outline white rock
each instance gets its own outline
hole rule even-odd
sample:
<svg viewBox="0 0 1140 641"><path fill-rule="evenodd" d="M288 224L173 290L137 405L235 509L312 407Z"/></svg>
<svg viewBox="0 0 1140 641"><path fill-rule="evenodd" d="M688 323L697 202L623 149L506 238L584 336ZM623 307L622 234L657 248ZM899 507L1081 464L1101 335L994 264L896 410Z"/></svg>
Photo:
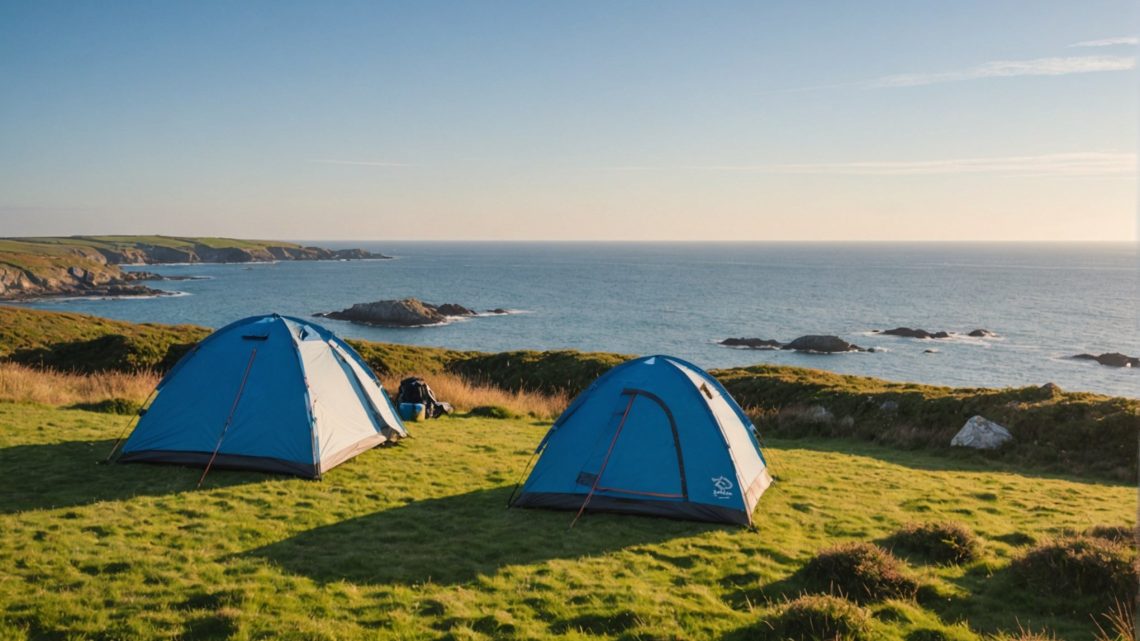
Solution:
<svg viewBox="0 0 1140 641"><path fill-rule="evenodd" d="M951 440L951 446L968 447L978 449L994 449L1013 438L1012 434L1004 427L979 415L975 415L969 419L958 433Z"/></svg>

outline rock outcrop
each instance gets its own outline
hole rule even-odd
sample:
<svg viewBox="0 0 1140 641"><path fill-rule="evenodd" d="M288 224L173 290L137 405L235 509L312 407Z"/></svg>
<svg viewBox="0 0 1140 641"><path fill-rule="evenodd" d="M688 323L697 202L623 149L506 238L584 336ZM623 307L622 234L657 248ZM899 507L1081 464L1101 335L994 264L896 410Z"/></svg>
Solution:
<svg viewBox="0 0 1140 641"><path fill-rule="evenodd" d="M1135 357L1131 357L1121 353L1104 353L1097 355L1083 353L1072 356L1071 358L1077 360L1092 360L1097 362L1102 365L1114 367L1140 367L1140 358Z"/></svg>
<svg viewBox="0 0 1140 641"><path fill-rule="evenodd" d="M950 445L954 447L967 447L977 449L994 449L1013 439L1012 434L1004 427L979 415L975 415L969 419L961 429L952 439Z"/></svg>
<svg viewBox="0 0 1140 641"><path fill-rule="evenodd" d="M775 340L755 338L728 338L719 342L720 345L732 347L742 347L752 349L773 350L782 348L783 344Z"/></svg>
<svg viewBox="0 0 1140 641"><path fill-rule="evenodd" d="M970 331L967 336L978 338L983 338L996 337L997 335L995 332L985 329L980 328Z"/></svg>
<svg viewBox="0 0 1140 641"><path fill-rule="evenodd" d="M451 303L437 305L426 303L415 298L408 298L396 300L385 300L356 304L344 310L315 314L315 316L349 321L363 324L392 327L411 327L437 324L445 322L448 318L477 315L475 311L460 305Z"/></svg>
<svg viewBox="0 0 1140 641"><path fill-rule="evenodd" d="M787 344L783 345L781 349L824 354L860 351L867 351L862 348L846 341L836 336L826 335L804 335Z"/></svg>
<svg viewBox="0 0 1140 641"><path fill-rule="evenodd" d="M914 329L907 327L898 327L893 329L884 330L877 332L882 334L921 339L938 339L949 338L951 334L945 331L930 332L923 329Z"/></svg>

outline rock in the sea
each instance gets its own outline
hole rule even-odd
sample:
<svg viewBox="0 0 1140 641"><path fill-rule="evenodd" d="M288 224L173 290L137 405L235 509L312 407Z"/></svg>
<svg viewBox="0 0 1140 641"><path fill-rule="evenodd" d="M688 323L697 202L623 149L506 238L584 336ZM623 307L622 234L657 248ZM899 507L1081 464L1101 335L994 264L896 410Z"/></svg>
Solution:
<svg viewBox="0 0 1140 641"><path fill-rule="evenodd" d="M437 324L446 321L448 317L471 316L478 314L473 310L461 305L450 303L439 305L423 302L415 298L408 298L396 300L384 300L366 303L358 303L345 310L314 314L316 316L344 320L365 324L395 327L410 327Z"/></svg>
<svg viewBox="0 0 1140 641"><path fill-rule="evenodd" d="M447 316L472 316L478 314L474 310L464 307L464 306L452 303L445 303L434 308L440 314ZM433 307L429 304L424 305L428 307Z"/></svg>
<svg viewBox="0 0 1140 641"><path fill-rule="evenodd" d="M936 349L926 349L925 348L924 353L929 354L935 354L940 353L940 350Z"/></svg>
<svg viewBox="0 0 1140 641"><path fill-rule="evenodd" d="M949 338L950 334L945 331L932 332L922 329L914 329L906 327L900 327L883 331L876 333L881 333L885 335L890 335L913 338L924 339L936 339Z"/></svg>
<svg viewBox="0 0 1140 641"><path fill-rule="evenodd" d="M968 336L973 337L979 337L983 338L988 337L995 337L998 335L996 333L986 329L979 328L972 331L968 333Z"/></svg>
<svg viewBox="0 0 1140 641"><path fill-rule="evenodd" d="M969 419L958 433L952 439L950 445L956 447L967 447L977 449L995 449L1013 438L1012 434L1004 427L979 415L975 415Z"/></svg>
<svg viewBox="0 0 1140 641"><path fill-rule="evenodd" d="M1070 357L1073 359L1080 360L1094 360L1102 365L1114 367L1140 367L1140 358L1130 357L1121 353L1103 353L1099 355L1095 355L1084 353Z"/></svg>
<svg viewBox="0 0 1140 641"><path fill-rule="evenodd" d="M496 308L491 310L486 313L501 315L510 314L509 310L501 308Z"/></svg>
<svg viewBox="0 0 1140 641"><path fill-rule="evenodd" d="M836 336L828 335L804 335L787 344L783 345L781 349L817 353L837 353L857 351L866 351L862 348Z"/></svg>
<svg viewBox="0 0 1140 641"><path fill-rule="evenodd" d="M778 349L782 347L781 343L774 340L755 338L729 338L719 341L721 345L733 347L744 347L752 349Z"/></svg>

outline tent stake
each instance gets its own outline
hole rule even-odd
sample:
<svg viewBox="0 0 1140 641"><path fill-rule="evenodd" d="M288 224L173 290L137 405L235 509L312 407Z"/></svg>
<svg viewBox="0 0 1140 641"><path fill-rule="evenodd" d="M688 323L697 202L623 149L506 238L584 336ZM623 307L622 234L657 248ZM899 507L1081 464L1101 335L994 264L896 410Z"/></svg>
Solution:
<svg viewBox="0 0 1140 641"><path fill-rule="evenodd" d="M101 463L109 463L116 452L128 430L131 425L136 422L151 400L157 392L159 386L156 386L142 403L138 412L126 422L123 428L120 432L111 450L107 456Z"/></svg>

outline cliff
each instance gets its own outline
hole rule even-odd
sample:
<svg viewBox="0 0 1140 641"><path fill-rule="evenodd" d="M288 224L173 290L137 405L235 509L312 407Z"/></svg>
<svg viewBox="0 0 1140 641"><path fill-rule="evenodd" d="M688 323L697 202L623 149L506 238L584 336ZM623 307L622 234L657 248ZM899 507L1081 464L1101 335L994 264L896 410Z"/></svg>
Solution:
<svg viewBox="0 0 1140 641"><path fill-rule="evenodd" d="M218 238L188 238L157 236L75 236L69 237L13 238L0 239L0 301L53 296L112 296L157 295L164 292L136 283L154 275L123 272L118 265L187 263L262 262L281 260L326 260L388 258L360 249L335 250L274 241L258 241Z"/></svg>

